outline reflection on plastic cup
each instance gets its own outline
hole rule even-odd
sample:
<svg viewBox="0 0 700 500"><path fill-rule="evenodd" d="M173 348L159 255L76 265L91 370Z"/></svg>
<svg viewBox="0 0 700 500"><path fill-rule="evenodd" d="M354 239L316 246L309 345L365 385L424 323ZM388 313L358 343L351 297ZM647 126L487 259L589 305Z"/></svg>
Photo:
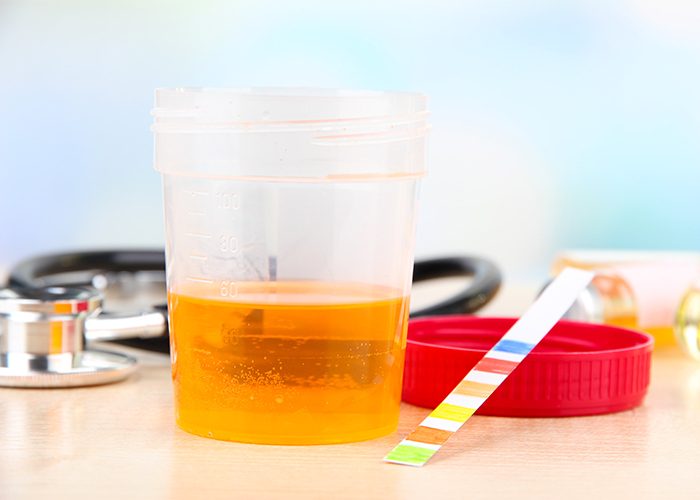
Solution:
<svg viewBox="0 0 700 500"><path fill-rule="evenodd" d="M397 426L408 312L419 179L426 174L427 96L418 94L297 89L177 89L157 89L155 115L155 168L163 174L167 268L176 418L181 428L198 435L233 441L278 444L317 444L354 441L387 435Z"/></svg>

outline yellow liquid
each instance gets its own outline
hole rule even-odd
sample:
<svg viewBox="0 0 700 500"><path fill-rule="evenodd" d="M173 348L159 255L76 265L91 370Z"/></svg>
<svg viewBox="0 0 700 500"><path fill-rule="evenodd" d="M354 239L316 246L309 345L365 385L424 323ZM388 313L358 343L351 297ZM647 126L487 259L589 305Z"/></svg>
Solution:
<svg viewBox="0 0 700 500"><path fill-rule="evenodd" d="M202 436L231 441L272 444L320 444L358 441L390 434L398 423L409 300L385 288L296 282L239 283L236 298L224 300L201 299L183 293L169 294L174 389L177 423L185 431Z"/></svg>
<svg viewBox="0 0 700 500"><path fill-rule="evenodd" d="M601 292L604 300L604 323L615 326L643 331L653 336L655 340L654 348L666 348L676 346L675 334L672 324L666 325L648 326L641 329L637 320L637 308L634 296L629 284L617 275L598 274L593 281L594 286ZM605 264L601 263L583 263L568 260L564 258L554 264L554 270L557 272L567 266L590 270Z"/></svg>
<svg viewBox="0 0 700 500"><path fill-rule="evenodd" d="M654 345L655 348L664 348L676 346L676 340L673 326L663 326L639 328L636 317L620 317L618 318L606 319L605 323L615 326L643 331L653 336L655 340Z"/></svg>

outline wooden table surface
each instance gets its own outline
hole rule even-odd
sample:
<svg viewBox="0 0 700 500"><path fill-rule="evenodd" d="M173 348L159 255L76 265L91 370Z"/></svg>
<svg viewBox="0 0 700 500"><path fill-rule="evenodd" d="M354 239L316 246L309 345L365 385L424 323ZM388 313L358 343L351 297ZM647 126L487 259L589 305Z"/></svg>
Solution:
<svg viewBox="0 0 700 500"><path fill-rule="evenodd" d="M141 363L139 372L124 382L97 387L54 390L0 389L0 499L46 498L57 499L100 498L355 498L512 498L700 498L700 365L674 349L654 353L651 385L645 404L634 410L602 416L544 419L476 416L422 469L382 463L382 457L428 414L430 410L403 404L398 431L384 438L353 444L304 447L249 445L209 440L185 433L175 426L168 357L104 344L112 349L137 355Z"/></svg>
<svg viewBox="0 0 700 500"><path fill-rule="evenodd" d="M141 370L125 382L98 387L57 390L1 389L0 398L0 498L91 498L436 498L439 494L452 498L480 497L499 498L661 498L700 498L700 365L675 351L654 353L652 383L645 405L633 410L604 416L550 419L475 417L422 469L385 464L380 459L430 412L404 403L398 431L384 438L355 444L303 447L248 445L210 440L190 435L178 429L174 423L168 357L141 353Z"/></svg>

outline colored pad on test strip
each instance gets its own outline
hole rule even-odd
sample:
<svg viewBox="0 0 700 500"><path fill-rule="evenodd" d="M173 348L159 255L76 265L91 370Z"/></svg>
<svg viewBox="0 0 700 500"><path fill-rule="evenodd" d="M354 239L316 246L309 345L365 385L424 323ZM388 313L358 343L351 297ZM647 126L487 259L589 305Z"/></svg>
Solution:
<svg viewBox="0 0 700 500"><path fill-rule="evenodd" d="M530 308L477 364L439 406L406 438L383 459L387 462L420 467L426 463L453 434L463 425L542 339L562 317L593 278L594 274L590 272L567 267L547 288Z"/></svg>

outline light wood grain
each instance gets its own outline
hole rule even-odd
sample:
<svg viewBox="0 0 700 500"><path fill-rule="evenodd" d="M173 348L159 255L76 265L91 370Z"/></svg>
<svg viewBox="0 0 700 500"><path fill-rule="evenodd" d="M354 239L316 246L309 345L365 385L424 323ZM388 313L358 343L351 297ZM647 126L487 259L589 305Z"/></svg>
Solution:
<svg viewBox="0 0 700 500"><path fill-rule="evenodd" d="M430 412L425 409L404 404L398 432L384 438L356 444L300 447L246 445L199 438L179 430L174 423L168 357L119 348L123 351L140 354L140 372L125 382L99 387L59 390L1 389L0 399L0 499L45 498L293 498L438 498L615 498L700 498L700 365L674 351L654 353L652 388L642 408L604 416L552 419L475 417L422 469L385 464L380 459Z"/></svg>

